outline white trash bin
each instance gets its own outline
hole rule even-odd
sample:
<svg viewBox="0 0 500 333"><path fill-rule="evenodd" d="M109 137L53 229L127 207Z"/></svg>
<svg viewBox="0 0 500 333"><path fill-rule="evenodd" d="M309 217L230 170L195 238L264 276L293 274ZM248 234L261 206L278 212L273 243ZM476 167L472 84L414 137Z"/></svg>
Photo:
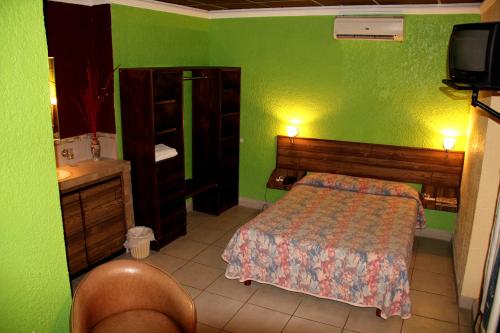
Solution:
<svg viewBox="0 0 500 333"><path fill-rule="evenodd" d="M143 259L149 256L150 248L150 241L155 241L154 234L152 229L147 227L140 226L138 227L134 227L128 230L127 235L127 239L124 245L128 252L130 250L132 257L136 259Z"/></svg>

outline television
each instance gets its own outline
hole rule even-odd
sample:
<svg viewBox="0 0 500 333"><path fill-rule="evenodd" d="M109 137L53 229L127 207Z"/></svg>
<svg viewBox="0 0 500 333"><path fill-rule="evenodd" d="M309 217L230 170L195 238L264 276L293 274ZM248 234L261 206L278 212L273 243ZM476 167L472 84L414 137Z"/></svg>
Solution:
<svg viewBox="0 0 500 333"><path fill-rule="evenodd" d="M485 23L458 24L454 26L449 43L448 56L448 70L449 80L457 84L463 84L479 90L500 90L500 22L489 22Z"/></svg>

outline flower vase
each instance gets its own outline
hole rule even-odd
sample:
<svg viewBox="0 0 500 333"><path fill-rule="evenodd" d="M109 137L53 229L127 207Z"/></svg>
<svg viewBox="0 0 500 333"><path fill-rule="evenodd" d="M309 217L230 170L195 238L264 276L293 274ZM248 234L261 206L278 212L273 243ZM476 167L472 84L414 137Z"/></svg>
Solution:
<svg viewBox="0 0 500 333"><path fill-rule="evenodd" d="M93 135L91 143L91 151L92 159L95 161L99 161L101 157L101 146L99 141L96 135Z"/></svg>

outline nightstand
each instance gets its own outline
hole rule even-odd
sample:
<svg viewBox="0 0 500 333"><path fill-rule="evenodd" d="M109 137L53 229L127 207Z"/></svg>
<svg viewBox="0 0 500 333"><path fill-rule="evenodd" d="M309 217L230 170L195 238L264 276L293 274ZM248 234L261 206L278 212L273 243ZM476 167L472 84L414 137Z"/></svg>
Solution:
<svg viewBox="0 0 500 333"><path fill-rule="evenodd" d="M274 169L269 178L267 184L267 188L283 190L289 191L296 182L305 176L306 172L305 170L301 170L281 168Z"/></svg>
<svg viewBox="0 0 500 333"><path fill-rule="evenodd" d="M456 212L458 211L458 189L450 187L438 187L426 185L423 185L421 193L422 197L422 203L424 208L443 211Z"/></svg>

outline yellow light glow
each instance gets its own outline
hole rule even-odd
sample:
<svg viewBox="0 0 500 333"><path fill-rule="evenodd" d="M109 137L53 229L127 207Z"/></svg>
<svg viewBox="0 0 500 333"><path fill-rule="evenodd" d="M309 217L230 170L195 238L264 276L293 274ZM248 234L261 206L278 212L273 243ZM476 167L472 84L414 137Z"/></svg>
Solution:
<svg viewBox="0 0 500 333"><path fill-rule="evenodd" d="M451 137L444 137L443 140L443 148L447 151L451 150L455 147L456 139L457 138Z"/></svg>
<svg viewBox="0 0 500 333"><path fill-rule="evenodd" d="M451 138L457 138L455 137L459 136L458 131L453 129L445 129L441 132L443 136Z"/></svg>
<svg viewBox="0 0 500 333"><path fill-rule="evenodd" d="M50 97L51 105L57 105L57 98L52 96Z"/></svg>
<svg viewBox="0 0 500 333"><path fill-rule="evenodd" d="M298 127L294 126L287 126L287 133L288 137L292 138L298 136L299 132L299 131Z"/></svg>

